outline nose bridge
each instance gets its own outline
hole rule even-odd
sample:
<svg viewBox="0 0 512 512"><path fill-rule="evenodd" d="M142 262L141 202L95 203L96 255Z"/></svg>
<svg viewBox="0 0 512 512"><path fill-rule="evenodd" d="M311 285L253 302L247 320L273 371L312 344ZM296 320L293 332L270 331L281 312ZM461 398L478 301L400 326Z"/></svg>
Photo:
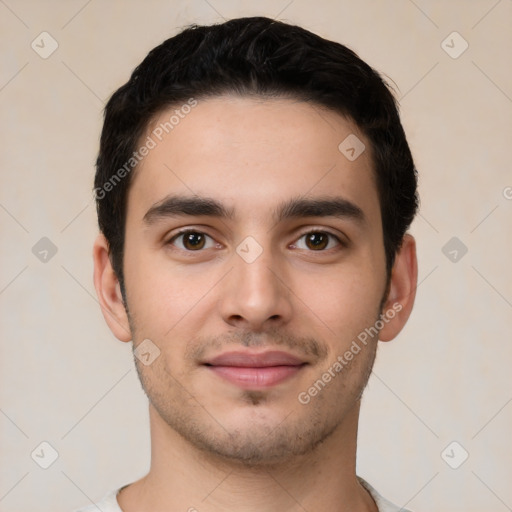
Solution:
<svg viewBox="0 0 512 512"><path fill-rule="evenodd" d="M229 286L223 298L222 314L226 322L245 322L249 328L256 329L269 320L278 321L286 321L290 315L291 307L287 288L283 284L283 279L280 275L280 267L271 249L256 244L254 239L245 239L237 248L237 252L234 256L234 268L229 274Z"/></svg>

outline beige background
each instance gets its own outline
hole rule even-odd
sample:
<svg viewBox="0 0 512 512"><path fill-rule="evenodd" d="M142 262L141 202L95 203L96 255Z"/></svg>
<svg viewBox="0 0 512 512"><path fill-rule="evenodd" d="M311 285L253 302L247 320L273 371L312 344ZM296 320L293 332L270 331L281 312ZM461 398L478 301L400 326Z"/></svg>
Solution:
<svg viewBox="0 0 512 512"><path fill-rule="evenodd" d="M359 439L358 472L392 501L416 511L512 511L511 462L512 392L510 368L512 361L512 295L511 248L512 181L510 150L512 126L512 0L429 1L425 0L347 1L269 0L258 2L228 0L160 1L32 1L0 0L0 96L1 120L0 259L1 356L0 433L0 511L69 511L145 474L149 461L148 409L134 370L130 347L115 340L102 320L92 284L91 248L97 229L91 189L104 102L152 47L190 23L209 23L244 15L264 15L292 22L348 45L396 84L404 123L420 173L421 212L411 228L418 241L420 275L417 302L408 326L394 342L380 345L375 370L364 398ZM42 469L30 455L45 440L60 454L48 469ZM58 42L58 49L45 60L30 47L44 30ZM45 264L31 250L42 237L48 237L58 250ZM453 263L441 250L455 236L469 251ZM470 46L458 59L448 55L463 48L464 41L455 35L442 43L455 30ZM459 463L464 449L470 456L457 470L448 466ZM460 444L451 449L440 455L453 440Z"/></svg>

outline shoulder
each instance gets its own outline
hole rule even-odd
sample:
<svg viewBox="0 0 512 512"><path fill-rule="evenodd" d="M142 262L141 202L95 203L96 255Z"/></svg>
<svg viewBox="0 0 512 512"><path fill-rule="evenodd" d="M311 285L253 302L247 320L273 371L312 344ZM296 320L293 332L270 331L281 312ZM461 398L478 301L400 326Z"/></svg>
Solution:
<svg viewBox="0 0 512 512"><path fill-rule="evenodd" d="M358 480L365 489L369 492L376 504L378 508L379 512L412 512L407 509L398 506L394 504L385 498L372 486L368 482L362 478L358 476Z"/></svg>
<svg viewBox="0 0 512 512"><path fill-rule="evenodd" d="M116 497L119 491L119 489L108 492L99 502L89 505L74 511L75 512L98 512L99 509L103 512L122 512L121 508L120 508Z"/></svg>

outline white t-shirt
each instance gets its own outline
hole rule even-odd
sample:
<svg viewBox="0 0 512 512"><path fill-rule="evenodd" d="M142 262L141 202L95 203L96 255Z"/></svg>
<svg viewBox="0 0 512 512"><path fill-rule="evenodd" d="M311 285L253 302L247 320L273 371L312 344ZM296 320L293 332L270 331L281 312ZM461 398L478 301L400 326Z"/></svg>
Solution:
<svg viewBox="0 0 512 512"><path fill-rule="evenodd" d="M123 512L118 503L116 497L120 489L110 492L99 502L80 509L74 512ZM395 505L380 495L370 484L360 477L357 477L359 481L368 491L377 505L379 512L411 512L406 509L401 508Z"/></svg>

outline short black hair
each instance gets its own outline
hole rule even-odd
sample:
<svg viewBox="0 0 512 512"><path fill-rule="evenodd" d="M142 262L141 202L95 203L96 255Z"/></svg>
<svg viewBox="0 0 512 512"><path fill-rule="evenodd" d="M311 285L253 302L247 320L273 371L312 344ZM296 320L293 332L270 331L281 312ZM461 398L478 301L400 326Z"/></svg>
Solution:
<svg viewBox="0 0 512 512"><path fill-rule="evenodd" d="M245 17L207 26L191 25L153 49L136 68L128 81L113 94L105 107L104 120L96 166L95 189L99 227L108 241L111 261L124 293L123 256L127 199L132 175L137 162L133 155L150 124L163 110L194 100L230 94L268 98L291 98L329 109L353 121L370 142L381 212L387 275L389 281L396 254L418 208L417 173L399 116L398 105L389 87L381 76L346 46L323 38L301 27L263 17Z"/></svg>

